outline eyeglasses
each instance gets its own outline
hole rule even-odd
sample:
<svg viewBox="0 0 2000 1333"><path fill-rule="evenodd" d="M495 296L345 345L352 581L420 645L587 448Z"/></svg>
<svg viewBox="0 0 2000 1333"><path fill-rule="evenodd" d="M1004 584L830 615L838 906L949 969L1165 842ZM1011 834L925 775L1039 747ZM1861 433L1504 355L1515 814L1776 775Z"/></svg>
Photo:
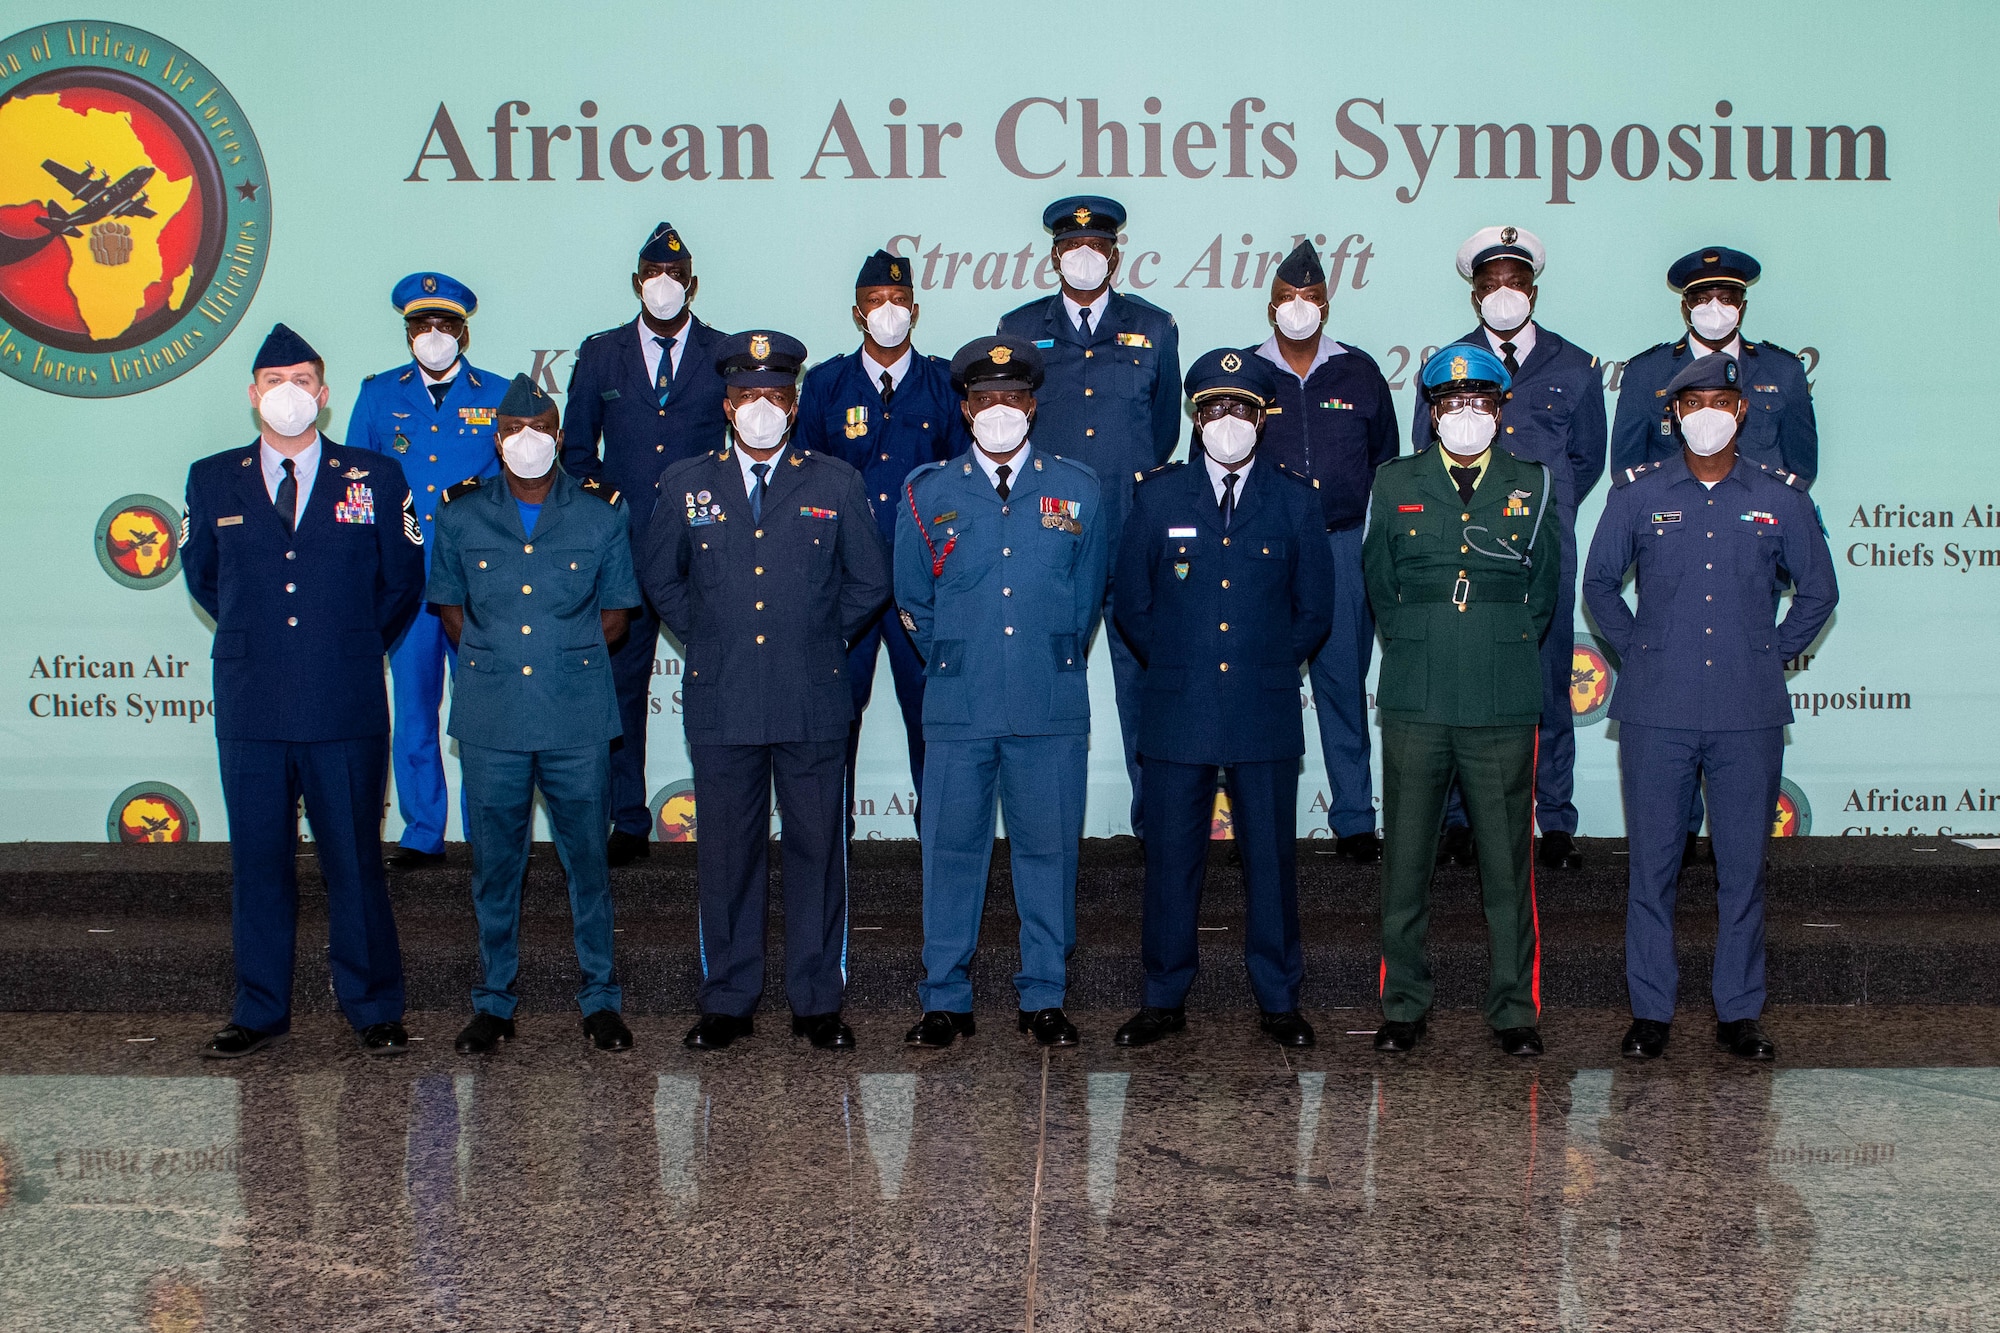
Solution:
<svg viewBox="0 0 2000 1333"><path fill-rule="evenodd" d="M1689 288L1683 295L1690 307L1698 306L1712 300L1718 300L1729 306L1740 306L1745 298L1744 288L1731 284L1712 284Z"/></svg>
<svg viewBox="0 0 2000 1333"><path fill-rule="evenodd" d="M1488 394L1460 393L1445 396L1435 402L1438 412L1445 413L1468 408L1483 415L1493 415L1499 410L1500 400L1497 396Z"/></svg>
<svg viewBox="0 0 2000 1333"><path fill-rule="evenodd" d="M1244 399L1235 397L1219 397L1204 401L1195 408L1194 417L1197 423L1206 423L1230 416L1252 422L1260 410L1258 406Z"/></svg>

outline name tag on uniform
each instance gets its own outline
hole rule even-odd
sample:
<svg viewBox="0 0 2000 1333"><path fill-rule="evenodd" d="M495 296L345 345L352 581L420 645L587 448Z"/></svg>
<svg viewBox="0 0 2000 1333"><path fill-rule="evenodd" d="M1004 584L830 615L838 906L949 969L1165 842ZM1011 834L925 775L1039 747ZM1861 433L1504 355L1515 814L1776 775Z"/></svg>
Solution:
<svg viewBox="0 0 2000 1333"><path fill-rule="evenodd" d="M1117 344L1123 346L1149 349L1153 347L1149 337L1139 333L1120 333L1115 336Z"/></svg>
<svg viewBox="0 0 2000 1333"><path fill-rule="evenodd" d="M1170 527L1167 531L1168 539L1194 538L1198 536L1198 529L1194 527Z"/></svg>
<svg viewBox="0 0 2000 1333"><path fill-rule="evenodd" d="M807 506L800 506L799 511L799 517L804 518L823 520L837 520L839 511L832 509Z"/></svg>
<svg viewBox="0 0 2000 1333"><path fill-rule="evenodd" d="M935 516L931 521L933 526L944 524L955 520L958 516L958 511L952 510Z"/></svg>
<svg viewBox="0 0 2000 1333"><path fill-rule="evenodd" d="M1052 348L1055 344L1053 339L1044 339L1040 340L1035 340L1033 345L1039 349L1047 349Z"/></svg>
<svg viewBox="0 0 2000 1333"><path fill-rule="evenodd" d="M1649 521L1656 524L1680 523L1683 519L1682 511L1662 511L1652 513Z"/></svg>
<svg viewBox="0 0 2000 1333"><path fill-rule="evenodd" d="M215 526L220 527L240 525L245 521L242 515L232 515L218 518L215 522Z"/></svg>
<svg viewBox="0 0 2000 1333"><path fill-rule="evenodd" d="M1420 513L1424 511L1424 505L1420 503L1416 504L1399 504L1397 510L1398 513Z"/></svg>

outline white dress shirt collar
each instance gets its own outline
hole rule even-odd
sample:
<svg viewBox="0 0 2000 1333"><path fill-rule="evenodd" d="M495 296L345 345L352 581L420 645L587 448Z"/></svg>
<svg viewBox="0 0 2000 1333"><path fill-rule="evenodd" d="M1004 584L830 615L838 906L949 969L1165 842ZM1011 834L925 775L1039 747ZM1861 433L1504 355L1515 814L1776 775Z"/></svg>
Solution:
<svg viewBox="0 0 2000 1333"><path fill-rule="evenodd" d="M1082 311L1088 309L1091 315L1090 326L1093 339L1101 326L1104 314L1107 307L1110 290L1108 286L1087 307L1074 301L1065 289L1062 295L1062 300L1073 329L1078 327Z"/></svg>
<svg viewBox="0 0 2000 1333"><path fill-rule="evenodd" d="M1217 504L1221 504L1225 490L1224 478L1231 473L1203 451L1202 456ZM1252 459L1234 472L1238 479L1235 490L1237 503L1241 502L1248 476L1255 466L1254 454Z"/></svg>
<svg viewBox="0 0 2000 1333"><path fill-rule="evenodd" d="M881 377L885 372L889 375L892 388L899 389L913 362L913 345L906 340L902 356L887 367L874 360L864 349L859 353L863 368L879 392Z"/></svg>
<svg viewBox="0 0 2000 1333"><path fill-rule="evenodd" d="M321 438L315 430L314 438L308 446L293 457L297 497L293 525L296 529L298 518L305 513L323 451ZM286 458L259 436L259 455L260 467L268 495L275 507L278 486L283 478L282 466Z"/></svg>
<svg viewBox="0 0 2000 1333"><path fill-rule="evenodd" d="M1285 358L1275 334L1268 337L1258 349L1258 355L1303 382L1319 369L1331 357L1345 353L1347 349L1341 344L1327 336L1322 331L1314 358L1305 375L1300 376Z"/></svg>
<svg viewBox="0 0 2000 1333"><path fill-rule="evenodd" d="M1009 468L1009 479L1010 491L1024 472L1032 466L1030 459L1032 448L1031 443L1024 443L1005 463ZM997 490L1000 461L993 458L975 444L972 450L973 457L985 473L989 481Z"/></svg>
<svg viewBox="0 0 2000 1333"><path fill-rule="evenodd" d="M1532 320L1505 339L1482 324L1482 330L1485 334L1496 356L1506 357L1500 346L1504 340L1514 343L1514 354L1517 365L1525 365L1537 341L1537 325Z"/></svg>
<svg viewBox="0 0 2000 1333"><path fill-rule="evenodd" d="M769 460L755 460L739 443L734 446L733 453L740 467L746 498L757 480L751 469L761 461L768 461L769 467L765 480L767 488L777 475L777 468L785 463L790 449L790 443L789 439Z"/></svg>
<svg viewBox="0 0 2000 1333"><path fill-rule="evenodd" d="M672 352L666 374L670 383L677 374L679 362L686 346L691 324L691 316L674 335L658 335L646 323L643 313L635 321L648 378L649 385L656 385L661 374L660 366L663 353ZM662 348L658 339L665 339L668 347Z"/></svg>

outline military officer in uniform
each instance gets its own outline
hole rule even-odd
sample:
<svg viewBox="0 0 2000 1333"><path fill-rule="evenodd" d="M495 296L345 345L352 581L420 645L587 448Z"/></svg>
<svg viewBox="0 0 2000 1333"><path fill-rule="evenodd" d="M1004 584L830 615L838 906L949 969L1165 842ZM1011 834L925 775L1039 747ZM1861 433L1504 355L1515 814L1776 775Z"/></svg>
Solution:
<svg viewBox="0 0 2000 1333"><path fill-rule="evenodd" d="M1182 416L1178 331L1172 316L1142 298L1111 290L1121 256L1117 241L1127 213L1118 202L1095 196L1076 196L1051 203L1041 219L1053 238L1053 259L1062 290L1013 310L1001 319L997 333L1030 342L1038 350L1046 378L1039 392L1036 443L1042 450L1082 462L1094 470L1102 486L1108 557L1112 560L1135 479L1168 459L1180 439ZM1143 837L1142 778L1136 750L1139 721L1139 668L1134 654L1115 629L1107 635L1132 801L1130 815L1134 833Z"/></svg>
<svg viewBox="0 0 2000 1333"><path fill-rule="evenodd" d="M563 419L563 467L572 477L597 481L625 496L636 560L641 556L643 538L660 495L661 473L672 464L704 454L727 443L722 384L715 365L725 334L691 315L698 284L687 243L669 223L660 222L641 247L630 287L642 307L634 320L588 337L576 352ZM651 679L658 645L659 619L650 606L635 611L626 640L612 655L622 733L611 749L612 830L606 850L611 866L649 856L652 827L645 776L645 755Z"/></svg>
<svg viewBox="0 0 2000 1333"><path fill-rule="evenodd" d="M1185 1027L1184 1000L1198 969L1198 914L1207 863L1218 774L1224 776L1246 895L1245 957L1264 1032L1283 1047L1311 1047L1314 1029L1298 1011L1303 971L1295 876L1297 787L1304 736L1298 693L1301 666L1313 657L1330 626L1335 572L1320 499L1309 483L1269 460L1262 445L1280 371L1249 351L1224 348L1197 359L1186 380L1196 431L1195 462L1161 467L1136 488L1120 550L1116 615L1144 667L1140 747L1146 770L1146 870L1142 935L1145 978L1142 1008L1115 1036L1119 1046L1146 1045Z"/></svg>
<svg viewBox="0 0 2000 1333"><path fill-rule="evenodd" d="M975 445L965 456L919 469L907 482L894 547L898 613L926 663L923 863L924 979L918 989L924 1014L905 1039L911 1045L939 1047L975 1032L970 966L977 945L999 808L1005 814L1020 932L1017 1026L1045 1046L1073 1046L1078 1032L1063 1011L1068 960L1074 949L1076 876L1085 802L1090 715L1086 654L1103 612L1108 537L1099 482L1091 467L1037 447L1037 390L1045 382L1042 359L1032 341L1005 335L973 340L953 357L952 372Z"/></svg>
<svg viewBox="0 0 2000 1333"><path fill-rule="evenodd" d="M794 1033L822 1049L851 1049L855 1039L841 1017L847 948L846 753L853 708L847 653L891 595L889 558L853 467L791 443L805 345L783 333L758 329L725 337L716 360L734 443L670 467L661 478L663 500L648 537L641 578L664 623L686 648L685 721L701 823L697 859L701 959L700 1018L684 1039L689 1048L715 1051L750 1033L764 986L771 797L774 781L781 816L787 991Z"/></svg>
<svg viewBox="0 0 2000 1333"><path fill-rule="evenodd" d="M1363 528L1375 468L1397 455L1398 433L1393 398L1379 367L1367 353L1324 335L1330 299L1324 270L1311 241L1301 241L1274 274L1267 314L1274 330L1255 353L1274 368L1274 397L1258 448L1263 459L1310 481L1319 499L1335 572L1329 592L1332 630L1311 663L1310 677L1328 784L1328 823L1338 857L1366 863L1380 858L1372 784L1366 681L1376 638L1361 571Z"/></svg>
<svg viewBox="0 0 2000 1333"><path fill-rule="evenodd" d="M1737 454L1737 444L1754 409L1742 389L1747 373L1736 359L1716 352L1686 364L1668 386L1682 450L1672 458L1620 471L1593 540L1583 582L1586 603L1625 667L1610 713L1620 725L1620 764L1630 856L1626 953L1633 1022L1621 1045L1628 1058L1657 1058L1665 1049L1678 990L1673 921L1689 797L1698 780L1708 785L1719 919L1712 987L1719 1045L1746 1059L1772 1059L1776 1048L1758 1023L1766 995L1763 914L1766 851L1779 795L1785 726L1792 721L1783 663L1811 645L1835 607L1838 595L1832 559L1803 476ZM1623 600L1622 580L1637 565L1637 612ZM1792 609L1778 622L1778 591L1793 588Z"/></svg>
<svg viewBox="0 0 2000 1333"><path fill-rule="evenodd" d="M430 536L444 489L465 479L493 475L497 468L492 435L494 412L507 384L501 376L473 367L465 358L478 299L470 289L445 273L419 272L404 277L392 288L391 303L401 316L413 360L406 365L363 378L347 430L347 445L395 455L412 490L421 531ZM425 606L389 653L393 695L392 772L404 831L385 863L395 871L442 863L449 800L438 726L447 662L452 652L436 616Z"/></svg>
<svg viewBox="0 0 2000 1333"><path fill-rule="evenodd" d="M1370 600L1386 644L1377 693L1383 745L1384 819L1382 1025L1374 1040L1377 1050L1407 1052L1423 1036L1434 989L1425 949L1435 848L1448 790L1455 778L1470 820L1488 925L1492 973L1484 1011L1506 1054L1540 1055L1540 948L1531 857L1537 725L1547 705L1539 645L1561 601L1561 512L1551 465L1517 457L1498 445L1508 417L1530 411L1501 361L1482 340L1445 346L1424 365L1419 378L1434 447L1378 469L1363 559Z"/></svg>
<svg viewBox="0 0 2000 1333"><path fill-rule="evenodd" d="M1575 520L1578 506L1605 471L1607 435L1602 379L1596 358L1533 320L1546 253L1540 238L1522 228L1492 225L1475 233L1457 252L1457 271L1471 286L1471 301L1481 325L1458 341L1488 347L1510 375L1505 422L1495 443L1520 460L1548 465L1555 482L1557 512L1551 516L1562 555L1560 597L1541 647L1545 693L1537 746L1535 816L1543 838L1536 856L1545 868L1579 867L1583 859L1573 843L1579 817L1572 800L1575 747L1570 682L1573 669L1576 569ZM1447 855L1463 864L1473 863L1471 838L1463 829L1459 802L1454 800L1445 841ZM1420 450L1433 440L1432 413L1419 411L1413 423L1413 441Z"/></svg>
<svg viewBox="0 0 2000 1333"><path fill-rule="evenodd" d="M1761 265L1751 255L1726 247L1710 246L1681 257L1668 269L1668 285L1681 296L1680 311L1686 330L1678 342L1658 344L1633 358L1624 368L1612 434L1611 457L1614 475L1639 465L1680 456L1669 385L1676 375L1701 357L1721 353L1738 361L1746 414L1735 445L1740 457L1800 476L1809 486L1817 475L1817 424L1805 370L1797 356L1774 343L1743 340L1740 329L1747 306L1747 288L1761 276ZM1698 836L1706 816L1700 785L1696 784L1690 797L1683 864L1699 859Z"/></svg>
<svg viewBox="0 0 2000 1333"><path fill-rule="evenodd" d="M215 728L231 837L233 938L237 993L229 1024L213 1035L203 1054L232 1059L263 1048L289 1031L296 939L298 806L303 797L328 898L330 963L337 1002L369 1055L405 1052L403 970L380 849L389 749L383 658L416 613L424 580L423 531L396 457L338 446L315 428L328 397L323 360L298 334L278 323L256 353L249 396L262 421L258 441L199 460L188 472L183 558L191 594L214 621Z"/></svg>
<svg viewBox="0 0 2000 1333"><path fill-rule="evenodd" d="M617 493L594 482L578 484L555 465L560 438L556 405L525 374L515 376L497 410L496 437L502 475L450 486L436 527L427 596L458 652L449 734L459 743L474 860L473 899L479 923L482 981L473 990L475 1015L456 1040L459 1053L483 1053L514 1037L522 886L530 846L535 792L543 796L569 889L584 1031L600 1050L630 1050L633 1038L620 1017L622 993L614 978L612 909L604 837L609 805L609 742L620 728L608 648L625 634L630 610L642 601L632 562L625 506Z"/></svg>
<svg viewBox="0 0 2000 1333"><path fill-rule="evenodd" d="M911 334L919 314L908 260L879 250L865 260L856 279L852 317L864 337L858 351L828 360L808 371L802 385L794 441L804 449L840 458L861 472L870 510L886 545L893 543L903 481L917 466L950 458L970 443L946 359L916 352ZM908 745L913 794L922 790L924 743L922 729L923 664L894 614L886 611L854 642L848 667L856 712L848 744L847 781L852 794L863 713L871 698L878 658L885 648ZM850 809L846 829L851 838L855 823Z"/></svg>

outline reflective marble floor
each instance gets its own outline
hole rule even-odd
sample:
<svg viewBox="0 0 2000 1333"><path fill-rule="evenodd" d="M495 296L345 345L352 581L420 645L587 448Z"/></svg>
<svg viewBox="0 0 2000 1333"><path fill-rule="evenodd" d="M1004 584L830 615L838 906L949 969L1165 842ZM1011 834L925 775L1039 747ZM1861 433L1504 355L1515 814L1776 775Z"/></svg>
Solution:
<svg viewBox="0 0 2000 1333"><path fill-rule="evenodd" d="M567 1017L523 1016L520 1042L494 1057L465 1061L449 1051L459 1015L413 1016L422 1043L403 1061L364 1060L337 1023L315 1019L269 1056L219 1068L193 1058L209 1018L0 1014L0 1331L90 1330L928 1330L1902 1330L1959 1333L2000 1328L2000 1010L1781 1009L1769 1017L1784 1054L1775 1069L1743 1066L1712 1050L1703 1024L1684 1022L1667 1061L1643 1068L1615 1060L1620 1014L1572 1011L1548 1016L1549 1057L1531 1065L1500 1057L1473 1013L1441 1015L1432 1044L1400 1062L1372 1054L1363 1011L1318 1013L1322 1045L1298 1059L1250 1039L1247 1015L1198 1015L1188 1036L1136 1053L1109 1044L1121 1014L1078 1014L1086 1044L1047 1058L1001 1023L951 1051L916 1055L897 1044L909 1014L856 1014L860 1050L828 1056L769 1032L705 1059L679 1048L680 1021L639 1020L633 1055L593 1056Z"/></svg>

